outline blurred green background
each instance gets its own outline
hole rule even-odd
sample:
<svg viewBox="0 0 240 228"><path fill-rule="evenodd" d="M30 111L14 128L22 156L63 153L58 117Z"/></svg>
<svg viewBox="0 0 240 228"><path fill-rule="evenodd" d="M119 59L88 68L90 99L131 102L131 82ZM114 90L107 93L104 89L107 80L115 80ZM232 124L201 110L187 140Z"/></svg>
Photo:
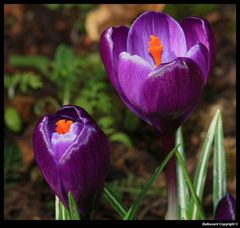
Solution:
<svg viewBox="0 0 240 228"><path fill-rule="evenodd" d="M217 57L214 69L205 90L204 96L197 109L183 127L186 144L186 155L189 172L193 175L201 146L212 117L218 108L222 111L225 137L224 143L227 157L228 190L235 195L236 191L236 168L235 164L236 154L235 126L236 108L236 6L229 4L115 4L108 5L87 4L4 4L4 164L4 213L5 219L54 219L54 196L39 172L34 160L32 148L32 133L38 119L46 113L53 113L64 103L79 105L88 111L111 140L111 168L107 180L114 191L124 202L128 206L153 172L163 157L161 150L161 140L155 131L128 110L112 87L108 79L99 55L98 45L101 33L110 26L124 25L130 25L136 17L146 10L164 11L179 21L188 16L200 16L209 20L215 35L217 46ZM166 212L166 186L165 177L162 173L144 200L136 219L163 219ZM209 166L209 173L204 194L204 204L208 218L212 219L212 160ZM120 219L117 215L103 200L95 216L98 219Z"/></svg>

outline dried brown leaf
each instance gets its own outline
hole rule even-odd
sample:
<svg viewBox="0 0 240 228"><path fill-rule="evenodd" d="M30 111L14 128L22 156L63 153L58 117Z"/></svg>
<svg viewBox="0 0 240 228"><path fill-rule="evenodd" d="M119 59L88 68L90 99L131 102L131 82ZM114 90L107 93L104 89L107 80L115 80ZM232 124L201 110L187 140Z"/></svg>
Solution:
<svg viewBox="0 0 240 228"><path fill-rule="evenodd" d="M102 4L97 7L97 8L93 10L87 15L85 25L86 30L89 37L92 41L98 41L102 32L109 27L121 25L128 24L137 16L141 13L145 11L156 11L160 12L165 8L165 4Z"/></svg>

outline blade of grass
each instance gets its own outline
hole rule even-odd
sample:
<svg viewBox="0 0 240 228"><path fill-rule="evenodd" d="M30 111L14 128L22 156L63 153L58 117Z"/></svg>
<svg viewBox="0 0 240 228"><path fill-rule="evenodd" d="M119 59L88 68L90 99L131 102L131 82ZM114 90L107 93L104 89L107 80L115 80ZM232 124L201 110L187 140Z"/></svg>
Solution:
<svg viewBox="0 0 240 228"><path fill-rule="evenodd" d="M178 189L179 209L179 219L187 220L189 219L188 214L188 208L190 201L189 194L185 179L181 168L177 162L177 177ZM177 130L176 139L176 145L180 144L179 145L178 150L181 155L184 162L185 162L184 142L183 138L182 129L181 127Z"/></svg>
<svg viewBox="0 0 240 228"><path fill-rule="evenodd" d="M104 189L104 195L103 193L104 198L116 211L120 216L122 218L124 217L127 212L127 210L125 208L120 202L117 198L111 191L107 185L106 183Z"/></svg>
<svg viewBox="0 0 240 228"><path fill-rule="evenodd" d="M127 212L123 219L124 220L131 220L133 219L138 208L145 195L164 168L167 163L171 158L176 151L178 147L177 145L165 158L162 162L160 166L156 169L154 173L148 181L143 189L138 195L135 201Z"/></svg>
<svg viewBox="0 0 240 228"><path fill-rule="evenodd" d="M216 129L214 141L214 154L213 175L213 214L215 214L215 211L219 200L225 196L227 192L226 185L226 161L224 147L223 125L222 122L221 113L220 112L218 119L216 127Z"/></svg>
<svg viewBox="0 0 240 228"><path fill-rule="evenodd" d="M208 130L206 138L204 142L202 150L200 154L200 159L198 163L194 178L194 182L193 184L200 201L202 200L203 193L205 185L207 173L209 159L210 157L211 148L215 132L216 125L219 114L219 110L218 110L215 115L212 121ZM190 206L192 213L192 220L198 219L198 209L194 201L194 200L191 199L191 208Z"/></svg>
<svg viewBox="0 0 240 228"><path fill-rule="evenodd" d="M62 211L61 207L60 202L57 196L55 196L55 220L62 220Z"/></svg>
<svg viewBox="0 0 240 228"><path fill-rule="evenodd" d="M70 219L73 220L81 220L79 212L78 207L71 192L68 192L69 210L70 208Z"/></svg>
<svg viewBox="0 0 240 228"><path fill-rule="evenodd" d="M70 216L69 212L61 202L60 201L60 205L62 213L62 220L70 220Z"/></svg>
<svg viewBox="0 0 240 228"><path fill-rule="evenodd" d="M190 178L188 174L186 166L184 161L181 155L177 150L176 153L175 152L179 164L181 168L187 184L192 196L193 200L197 207L199 212L200 219L205 219L206 217L202 206L199 199L193 186Z"/></svg>
<svg viewBox="0 0 240 228"><path fill-rule="evenodd" d="M55 219L58 220L69 220L70 218L69 212L68 211L61 202L57 196L55 196Z"/></svg>

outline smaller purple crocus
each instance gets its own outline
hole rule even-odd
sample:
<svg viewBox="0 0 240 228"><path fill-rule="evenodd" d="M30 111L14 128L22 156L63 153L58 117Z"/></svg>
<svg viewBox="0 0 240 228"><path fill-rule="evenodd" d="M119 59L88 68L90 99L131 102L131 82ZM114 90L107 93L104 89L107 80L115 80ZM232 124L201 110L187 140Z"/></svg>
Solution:
<svg viewBox="0 0 240 228"><path fill-rule="evenodd" d="M216 209L215 216L215 220L235 220L236 218L236 202L233 196L229 193L227 193L219 202Z"/></svg>
<svg viewBox="0 0 240 228"><path fill-rule="evenodd" d="M85 110L77 106L70 105L66 105L54 114L45 115L38 123L34 131L33 140L33 144L35 159L45 179L53 191L58 197L65 207L69 209L68 196L68 192L72 193L77 204L82 218L88 218L93 210L99 202L103 191L105 181L108 171L110 163L110 152L108 139L95 122Z"/></svg>

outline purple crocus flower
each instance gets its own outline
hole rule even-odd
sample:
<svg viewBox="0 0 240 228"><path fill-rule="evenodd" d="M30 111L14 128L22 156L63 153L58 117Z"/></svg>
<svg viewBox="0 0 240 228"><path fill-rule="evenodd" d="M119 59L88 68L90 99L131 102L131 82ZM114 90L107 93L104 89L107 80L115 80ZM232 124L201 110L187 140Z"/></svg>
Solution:
<svg viewBox="0 0 240 228"><path fill-rule="evenodd" d="M163 133L170 131L175 131L189 116L192 113L202 96L203 90L213 66L215 51L214 37L208 22L204 19L196 17L189 17L179 23L167 14L156 12L145 12L136 19L130 28L123 26L108 28L102 35L100 41L100 54L110 80L127 107L144 120Z"/></svg>
<svg viewBox="0 0 240 228"><path fill-rule="evenodd" d="M110 80L112 84L127 107L146 122L158 130L162 136L164 154L169 153L174 146L175 142L175 133L178 128L190 115L193 112L201 98L210 73L212 69L215 56L215 44L213 34L208 22L204 19L196 17L189 17L179 23L167 14L156 12L145 12L136 19L130 28L123 26L109 28L101 35L99 48L101 57ZM176 219L178 215L176 181L176 162L174 156L168 163L167 167L168 197L168 219Z"/></svg>
<svg viewBox="0 0 240 228"><path fill-rule="evenodd" d="M235 220L236 218L236 202L233 196L229 193L227 193L219 202L217 206L215 216L215 220Z"/></svg>
<svg viewBox="0 0 240 228"><path fill-rule="evenodd" d="M71 105L65 105L57 113L46 115L39 121L34 131L33 139L33 143L35 159L45 179L51 188L65 206L67 208L69 208L68 199L68 192L72 193L78 205L80 211L81 217L88 217L93 209L98 203L102 194L106 177L109 167L110 161L109 144L106 136L86 111L79 107Z"/></svg>

